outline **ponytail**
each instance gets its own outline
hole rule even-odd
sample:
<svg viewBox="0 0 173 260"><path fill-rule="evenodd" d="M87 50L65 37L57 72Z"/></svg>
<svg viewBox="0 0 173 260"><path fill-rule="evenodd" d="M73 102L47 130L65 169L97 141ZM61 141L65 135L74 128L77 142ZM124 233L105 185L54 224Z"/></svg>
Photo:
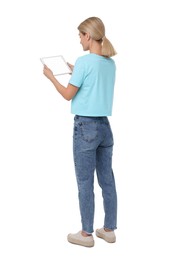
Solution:
<svg viewBox="0 0 173 260"><path fill-rule="evenodd" d="M110 41L106 38L106 37L105 35L102 39L102 55L107 57L111 57L117 54L117 53L114 48Z"/></svg>

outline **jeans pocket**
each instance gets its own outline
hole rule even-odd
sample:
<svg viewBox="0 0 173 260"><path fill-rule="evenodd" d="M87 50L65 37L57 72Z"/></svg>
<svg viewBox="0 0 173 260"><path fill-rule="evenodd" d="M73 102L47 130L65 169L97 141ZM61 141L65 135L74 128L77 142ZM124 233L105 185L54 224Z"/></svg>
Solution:
<svg viewBox="0 0 173 260"><path fill-rule="evenodd" d="M83 140L87 142L91 142L96 139L98 135L97 124L96 122L88 122L86 123L82 123L80 124L82 136Z"/></svg>

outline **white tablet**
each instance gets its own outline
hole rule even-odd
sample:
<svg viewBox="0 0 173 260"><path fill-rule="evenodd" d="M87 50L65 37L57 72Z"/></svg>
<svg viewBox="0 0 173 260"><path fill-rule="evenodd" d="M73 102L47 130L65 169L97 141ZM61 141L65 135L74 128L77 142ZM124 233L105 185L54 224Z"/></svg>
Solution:
<svg viewBox="0 0 173 260"><path fill-rule="evenodd" d="M54 76L62 75L64 74L68 74L72 73L72 71L68 65L67 64L67 63L62 55L56 55L58 56L54 56L44 57L40 58L40 59L44 66L45 65L52 70Z"/></svg>

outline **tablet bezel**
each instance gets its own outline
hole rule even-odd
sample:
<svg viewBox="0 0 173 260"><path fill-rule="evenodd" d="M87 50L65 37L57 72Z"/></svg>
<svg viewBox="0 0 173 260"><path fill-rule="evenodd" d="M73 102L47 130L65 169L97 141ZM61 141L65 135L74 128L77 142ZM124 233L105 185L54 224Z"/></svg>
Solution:
<svg viewBox="0 0 173 260"><path fill-rule="evenodd" d="M55 55L53 56L49 56L40 58L41 61L43 65L45 65L52 70L54 76L64 75L67 74L71 74L72 72L71 68L68 65L66 61L63 56L64 55ZM51 66L53 65L50 65L48 61L51 59L61 59L58 61L62 61L65 66L64 67L64 71L62 72L58 72L57 69L59 68L55 68Z"/></svg>

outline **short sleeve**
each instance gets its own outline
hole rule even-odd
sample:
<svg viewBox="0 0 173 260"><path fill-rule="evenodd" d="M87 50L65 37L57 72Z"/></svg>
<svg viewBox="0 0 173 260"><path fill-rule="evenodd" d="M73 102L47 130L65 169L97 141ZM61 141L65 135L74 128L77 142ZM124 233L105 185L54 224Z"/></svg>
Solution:
<svg viewBox="0 0 173 260"><path fill-rule="evenodd" d="M85 76L84 75L85 72L84 67L84 61L83 63L82 59L78 58L75 63L73 71L71 77L69 81L69 83L75 86L80 88L84 81Z"/></svg>

